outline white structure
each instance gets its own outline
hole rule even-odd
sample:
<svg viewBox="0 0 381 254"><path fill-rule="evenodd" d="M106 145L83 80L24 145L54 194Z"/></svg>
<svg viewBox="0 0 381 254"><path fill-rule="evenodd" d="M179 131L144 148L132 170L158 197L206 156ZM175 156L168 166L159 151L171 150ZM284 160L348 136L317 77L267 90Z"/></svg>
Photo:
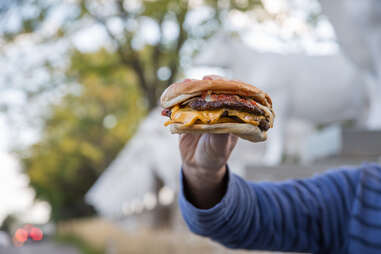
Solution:
<svg viewBox="0 0 381 254"><path fill-rule="evenodd" d="M319 0L322 6L323 12L327 15L335 30L338 41L345 55L346 55L369 77L369 93L371 97L371 104L368 125L371 129L381 129L381 99L380 101L381 94L381 1L377 0L337 0L333 1L327 0Z"/></svg>
<svg viewBox="0 0 381 254"><path fill-rule="evenodd" d="M333 1L327 0L320 0L324 14L327 15L334 28L340 45L343 50L358 67L376 77L380 78L381 72L381 2L378 0L364 0L360 1L356 0L337 0Z"/></svg>
<svg viewBox="0 0 381 254"><path fill-rule="evenodd" d="M276 116L274 127L271 133L265 158L267 164L276 164L280 162L282 154L284 141L284 132L287 128L286 124L293 119L301 119L313 124L327 124L339 121L352 120L362 123L367 119L368 103L368 95L365 76L341 54L322 56L310 56L303 54L289 54L285 55L279 53L259 52L240 41L222 33L217 35L209 41L194 62L195 65L214 66L224 67L230 70L233 79L239 79L253 84L269 93L273 100Z"/></svg>
<svg viewBox="0 0 381 254"><path fill-rule="evenodd" d="M130 204L134 205L133 209L139 210L144 199L144 195L153 191L154 171L162 179L169 188L175 189L177 182L177 171L179 170L180 160L179 153L177 148L177 137L173 135L168 135L167 131L162 125L165 119L160 114L160 110L154 110L141 124L138 131L109 167L105 171L88 193L86 197L87 201L94 206L102 215L110 217L118 217L124 209L125 212Z"/></svg>

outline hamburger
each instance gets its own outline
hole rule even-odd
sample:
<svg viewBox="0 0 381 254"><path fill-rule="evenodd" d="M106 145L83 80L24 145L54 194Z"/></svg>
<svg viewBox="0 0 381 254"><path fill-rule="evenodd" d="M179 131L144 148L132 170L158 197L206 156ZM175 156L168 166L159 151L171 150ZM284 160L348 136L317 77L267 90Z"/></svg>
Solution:
<svg viewBox="0 0 381 254"><path fill-rule="evenodd" d="M273 127L274 113L272 107L272 102L269 95L254 86L240 81L230 80L217 76L212 75L210 76L205 76L202 80L188 79L170 85L163 93L160 99L160 103L163 108L162 115L170 118L164 125L169 127L171 133L231 133L253 142L258 142L266 140L268 130Z"/></svg>

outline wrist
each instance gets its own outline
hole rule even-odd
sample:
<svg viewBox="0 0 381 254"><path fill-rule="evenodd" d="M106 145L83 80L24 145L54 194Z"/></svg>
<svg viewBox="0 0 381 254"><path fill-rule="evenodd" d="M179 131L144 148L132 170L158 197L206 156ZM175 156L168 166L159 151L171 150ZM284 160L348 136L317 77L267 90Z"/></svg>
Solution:
<svg viewBox="0 0 381 254"><path fill-rule="evenodd" d="M227 168L224 164L219 170L211 171L204 168L193 168L183 164L183 176L184 194L191 203L197 207L203 209L207 209L212 207L220 201L226 192L228 175L227 177Z"/></svg>
<svg viewBox="0 0 381 254"><path fill-rule="evenodd" d="M226 173L226 166L224 165L220 167L216 168L210 168L202 167L194 165L190 165L185 163L183 165L183 170L185 177L192 181L200 182L204 186L211 186L211 185L220 183L223 179Z"/></svg>

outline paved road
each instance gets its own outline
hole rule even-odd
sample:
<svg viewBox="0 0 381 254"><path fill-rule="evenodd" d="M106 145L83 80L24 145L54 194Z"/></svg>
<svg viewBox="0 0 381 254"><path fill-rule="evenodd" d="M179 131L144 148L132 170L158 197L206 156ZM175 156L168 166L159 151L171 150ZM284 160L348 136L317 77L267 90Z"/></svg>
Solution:
<svg viewBox="0 0 381 254"><path fill-rule="evenodd" d="M68 246L60 245L53 243L40 243L42 244L30 245L18 248L1 248L0 246L0 254L80 254L80 252L76 249L72 247Z"/></svg>

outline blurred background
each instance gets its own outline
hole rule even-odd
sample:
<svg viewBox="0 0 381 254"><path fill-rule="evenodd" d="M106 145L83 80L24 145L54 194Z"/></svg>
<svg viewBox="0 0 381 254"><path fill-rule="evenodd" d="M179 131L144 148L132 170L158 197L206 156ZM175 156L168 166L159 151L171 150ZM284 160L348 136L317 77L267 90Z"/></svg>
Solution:
<svg viewBox="0 0 381 254"><path fill-rule="evenodd" d="M186 78L200 78L208 74L217 74L254 84L270 94L277 117L267 142L255 144L240 140L229 163L232 170L249 180L275 180L308 177L328 169L346 165L358 165L366 161L381 162L381 39L381 2L377 0L159 0L1 0L0 8L0 253L116 254L123 253L244 253L230 250L188 233L176 203L180 162L177 146L177 137L162 126L165 120L160 114L158 99L162 91L173 82Z"/></svg>

